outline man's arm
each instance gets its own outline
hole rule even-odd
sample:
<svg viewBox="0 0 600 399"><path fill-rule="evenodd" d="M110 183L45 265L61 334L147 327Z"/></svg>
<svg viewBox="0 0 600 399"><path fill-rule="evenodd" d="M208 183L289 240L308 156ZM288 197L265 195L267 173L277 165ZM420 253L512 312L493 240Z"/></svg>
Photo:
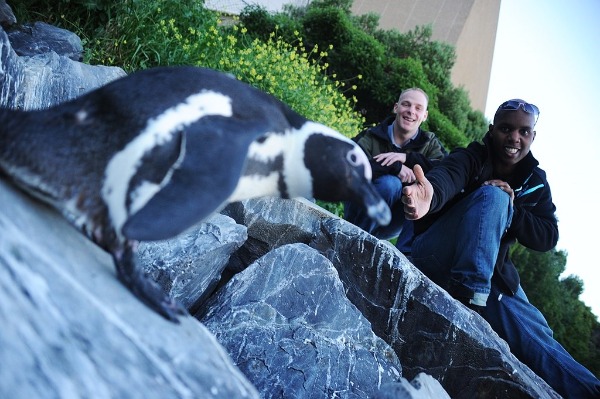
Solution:
<svg viewBox="0 0 600 399"><path fill-rule="evenodd" d="M403 164L395 162L384 166L374 158L381 154L377 150L376 152L375 147L376 147L374 141L377 140L373 135L368 133L363 135L357 143L363 150L366 154L368 156L373 174L373 179L388 174L399 175L402 169Z"/></svg>
<svg viewBox="0 0 600 399"><path fill-rule="evenodd" d="M443 146L437 137L432 136L427 145L422 152L412 152L408 153L405 161L405 165L412 169L417 164L421 166L426 173L443 159L448 153Z"/></svg>
<svg viewBox="0 0 600 399"><path fill-rule="evenodd" d="M404 183L411 183L415 181L415 176L413 170L405 165L404 164L407 158L407 153L387 152L389 153L382 153L375 156L372 158L382 167L392 167L400 165L400 171L396 175Z"/></svg>

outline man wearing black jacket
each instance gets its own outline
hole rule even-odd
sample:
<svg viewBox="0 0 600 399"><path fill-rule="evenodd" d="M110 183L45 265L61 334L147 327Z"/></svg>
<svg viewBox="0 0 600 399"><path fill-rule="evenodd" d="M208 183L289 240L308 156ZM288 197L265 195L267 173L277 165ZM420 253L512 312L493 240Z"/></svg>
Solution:
<svg viewBox="0 0 600 399"><path fill-rule="evenodd" d="M420 167L415 167L416 184L403 188L403 200L406 219L415 221L415 236L412 248L412 262L435 282L448 291L452 296L479 313L508 344L514 354L564 397L581 398L600 398L600 382L591 372L575 361L553 337L552 332L542 314L528 300L520 285L518 272L508 256L510 246L518 240L524 246L537 251L548 251L556 246L558 239L558 228L552 196L545 174L529 150L536 134L534 128L540 112L536 106L519 99L507 101L500 105L482 143L473 142L467 148L457 149L425 175Z"/></svg>
<svg viewBox="0 0 600 399"><path fill-rule="evenodd" d="M388 226L377 226L368 215L362 204L345 203L345 219L381 239L389 239L397 236L402 229L405 221L401 197L403 184L414 183L414 174L412 169L415 164L420 164L425 170L429 170L433 163L443 158L447 153L434 133L422 130L420 126L427 118L428 97L422 89L412 88L403 91L393 109L395 115L387 118L378 125L362 132L354 139L365 152L370 159L373 172L373 183L376 189L389 206L392 212L392 220ZM412 236L412 224L409 224L410 236ZM408 234L408 229L404 230L404 236Z"/></svg>

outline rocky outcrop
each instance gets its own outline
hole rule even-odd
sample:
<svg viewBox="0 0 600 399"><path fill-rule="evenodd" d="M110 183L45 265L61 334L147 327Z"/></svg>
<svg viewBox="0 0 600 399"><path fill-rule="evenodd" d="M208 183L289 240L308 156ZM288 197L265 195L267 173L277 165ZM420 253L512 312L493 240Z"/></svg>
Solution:
<svg viewBox="0 0 600 399"><path fill-rule="evenodd" d="M305 200L296 201L266 200L248 200L228 206L223 212L248 228L248 239L239 252L245 261L233 260L236 265L256 259L289 242L302 242L313 248L330 260L337 271L346 295L370 323L373 331L394 349L400 360L403 376L410 380L424 371L440 381L452 398L489 398L524 397L539 398L558 397L548 385L510 354L509 348L482 318L456 301L426 277L388 242L379 240L343 220L327 214L317 206ZM219 330L211 328L219 337Z"/></svg>
<svg viewBox="0 0 600 399"><path fill-rule="evenodd" d="M140 258L148 273L193 313L178 324L167 322L136 299L115 277L111 258L51 210L13 188L6 177L0 177L0 290L3 294L0 309L0 397L190 398L287 397L326 398L467 398L558 398L552 389L510 354L508 348L483 319L454 300L425 277L389 243L377 239L306 200L259 199L235 203L179 237L140 245ZM87 66L54 51L33 55L17 55L6 33L0 30L0 105L28 109L39 108L67 100L124 74L121 69ZM32 71L42 64L45 72L38 76ZM68 75L59 70L69 65ZM42 50L46 45L28 45Z"/></svg>
<svg viewBox="0 0 600 399"><path fill-rule="evenodd" d="M191 317L182 319L179 325L171 323L149 311L145 305L135 299L116 279L110 256L91 243L47 207L34 202L0 180L0 290L2 297L0 312L0 397L5 398L199 398L260 398L258 392L237 368L209 330Z"/></svg>
<svg viewBox="0 0 600 399"><path fill-rule="evenodd" d="M0 28L0 100L0 104L4 107L28 110L46 108L79 96L112 80L126 75L122 68L89 65L76 61L81 58L82 48L80 39L71 32L42 23L35 23L22 26L11 26L8 34Z"/></svg>

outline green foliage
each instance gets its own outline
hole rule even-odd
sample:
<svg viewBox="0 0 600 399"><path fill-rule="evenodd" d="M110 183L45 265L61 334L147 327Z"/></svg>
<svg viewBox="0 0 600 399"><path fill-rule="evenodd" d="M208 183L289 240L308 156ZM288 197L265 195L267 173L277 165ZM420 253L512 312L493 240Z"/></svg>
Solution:
<svg viewBox="0 0 600 399"><path fill-rule="evenodd" d="M247 29L249 36L259 38L262 40L268 40L273 32L277 31L278 34L283 40L291 43L297 41L298 32L302 30L299 19L283 13L274 15L270 14L265 8L257 5L251 5L245 7L240 14L239 19Z"/></svg>
<svg viewBox="0 0 600 399"><path fill-rule="evenodd" d="M367 13L359 16L354 16L353 18L354 24L366 33L372 35L377 38L376 36L375 36L378 30L380 16L375 13ZM382 42L384 45L386 44Z"/></svg>
<svg viewBox="0 0 600 399"><path fill-rule="evenodd" d="M327 51L322 51L316 46L309 52L305 52L303 42L299 37L295 45L289 44L273 33L266 42L245 36L246 29L234 26L226 38L232 46L220 47L221 52L207 57L202 53L197 64L232 73L239 79L274 95L289 105L298 112L308 118L330 126L348 137L354 136L364 123L364 119L353 110L352 100L343 95L342 90L353 90L353 87L346 88L344 83L328 77L325 73L326 64L320 64L319 60L327 55ZM214 29L215 39L217 42L220 37Z"/></svg>
<svg viewBox="0 0 600 399"><path fill-rule="evenodd" d="M467 125L465 129L465 135L469 141L480 141L484 136L488 129L489 122L481 111L472 110L468 112L467 121Z"/></svg>
<svg viewBox="0 0 600 399"><path fill-rule="evenodd" d="M213 12L204 8L202 1L195 0L169 1L159 0L127 0L112 6L115 17L102 27L102 35L95 35L94 40L87 43L91 49L88 61L92 63L121 66L129 72L159 65L187 65L193 63L195 56L189 51L192 46L203 48L205 43L195 40L200 38L194 36L193 32L204 30L207 26L216 26L219 17Z"/></svg>
<svg viewBox="0 0 600 399"><path fill-rule="evenodd" d="M353 0L314 0L311 2L311 6L317 8L335 8L341 10L348 15L350 15L351 7L353 3Z"/></svg>
<svg viewBox="0 0 600 399"><path fill-rule="evenodd" d="M16 16L21 17L36 17L34 18L17 19L25 22L30 21L38 21L40 17L51 18L62 13L67 13L79 20L79 16L88 15L87 12L103 12L109 9L113 2L112 0L64 0L60 1L52 0L21 0L18 2L9 2ZM46 13L42 11L50 11Z"/></svg>
<svg viewBox="0 0 600 399"><path fill-rule="evenodd" d="M311 7L306 14L303 21L304 30L303 35L307 43L314 43L322 47L333 46L326 61L332 66L332 70L343 80L350 80L360 75L364 78L360 86L369 87L376 84L383 77L382 65L385 53L384 48L375 38L366 34L353 24L344 10L337 8L325 8Z"/></svg>
<svg viewBox="0 0 600 399"><path fill-rule="evenodd" d="M15 4L11 1L11 6L18 22L23 24L41 21L66 29L76 31L84 40L87 36L82 32L86 31L93 32L95 27L109 20L110 16L108 10L113 1L106 0L75 0L71 1L67 0L60 1L52 0L21 0Z"/></svg>
<svg viewBox="0 0 600 399"><path fill-rule="evenodd" d="M454 48L447 44L431 40L432 30L431 26L425 26L423 27L417 27L413 30L406 33L402 34L395 30L380 30L375 32L375 37L388 49L390 54L398 58L406 58L411 57L421 61L430 82L441 90L452 86L450 79L450 72L454 64L456 57Z"/></svg>
<svg viewBox="0 0 600 399"><path fill-rule="evenodd" d="M328 202L317 200L316 202L319 206L323 208L329 212L341 218L343 218L343 209L344 211L343 203L339 202Z"/></svg>
<svg viewBox="0 0 600 399"><path fill-rule="evenodd" d="M438 94L438 105L440 109L446 110L445 114L455 127L456 126L460 131L464 132L467 126L469 113L471 110L468 94L461 88L450 88Z"/></svg>
<svg viewBox="0 0 600 399"><path fill-rule="evenodd" d="M426 125L427 129L436 133L448 151L458 147L464 147L470 142L461 131L453 125L449 118L433 107L432 109L429 109L429 114Z"/></svg>

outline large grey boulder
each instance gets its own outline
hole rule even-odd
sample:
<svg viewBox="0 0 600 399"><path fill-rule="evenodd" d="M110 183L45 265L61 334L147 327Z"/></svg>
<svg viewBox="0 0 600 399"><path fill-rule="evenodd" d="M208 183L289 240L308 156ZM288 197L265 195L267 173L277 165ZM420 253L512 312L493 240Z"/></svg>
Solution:
<svg viewBox="0 0 600 399"><path fill-rule="evenodd" d="M75 61L82 61L83 55L83 48L81 40L77 35L69 31L48 24L43 22L35 22L18 26L16 29L9 31L8 35L12 46L18 56L27 56L29 57L54 52Z"/></svg>
<svg viewBox="0 0 600 399"><path fill-rule="evenodd" d="M19 56L13 47L6 32L0 28L0 63L3 67L0 71L0 104L4 107L27 110L46 108L77 97L112 80L125 76L125 72L121 68L100 66L94 66L75 61L54 50L62 50L56 46L25 44L28 48L33 49L30 56Z"/></svg>
<svg viewBox="0 0 600 399"><path fill-rule="evenodd" d="M248 228L248 239L236 261L237 267L285 244L292 242L302 242L315 249L328 258L337 270L347 296L372 325L372 330L392 347L400 359L403 377L411 380L422 372L430 374L440 382L452 398L506 398L554 398L559 397L547 384L513 356L507 345L491 328L487 322L455 300L421 273L395 248L388 242L379 240L343 220L328 214L309 201L300 200L257 199L230 205L223 212Z"/></svg>
<svg viewBox="0 0 600 399"><path fill-rule="evenodd" d="M233 364L229 356L206 328L192 317L182 318L180 325L168 322L141 303L116 279L112 258L73 228L59 215L25 196L0 179L0 290L2 297L0 304L0 398L174 398L259 398L256 390Z"/></svg>
<svg viewBox="0 0 600 399"><path fill-rule="evenodd" d="M169 294L192 312L211 294L221 280L222 274L228 263L231 256L247 239L246 228L227 216L216 214L197 227L172 239L155 242L142 242L139 246L139 258L146 272L153 280L158 282Z"/></svg>
<svg viewBox="0 0 600 399"><path fill-rule="evenodd" d="M0 26L7 28L13 25L17 22L15 17L11 8L6 2L6 0L0 0Z"/></svg>
<svg viewBox="0 0 600 399"><path fill-rule="evenodd" d="M367 398L378 392L381 384L401 381L401 364L392 349L372 332L370 323L347 298L337 272L330 261L305 244L288 244L270 252L237 275L212 298L206 306L207 315L199 315L201 320L227 349L238 366L257 388L263 398L288 398L295 397L318 398Z"/></svg>

